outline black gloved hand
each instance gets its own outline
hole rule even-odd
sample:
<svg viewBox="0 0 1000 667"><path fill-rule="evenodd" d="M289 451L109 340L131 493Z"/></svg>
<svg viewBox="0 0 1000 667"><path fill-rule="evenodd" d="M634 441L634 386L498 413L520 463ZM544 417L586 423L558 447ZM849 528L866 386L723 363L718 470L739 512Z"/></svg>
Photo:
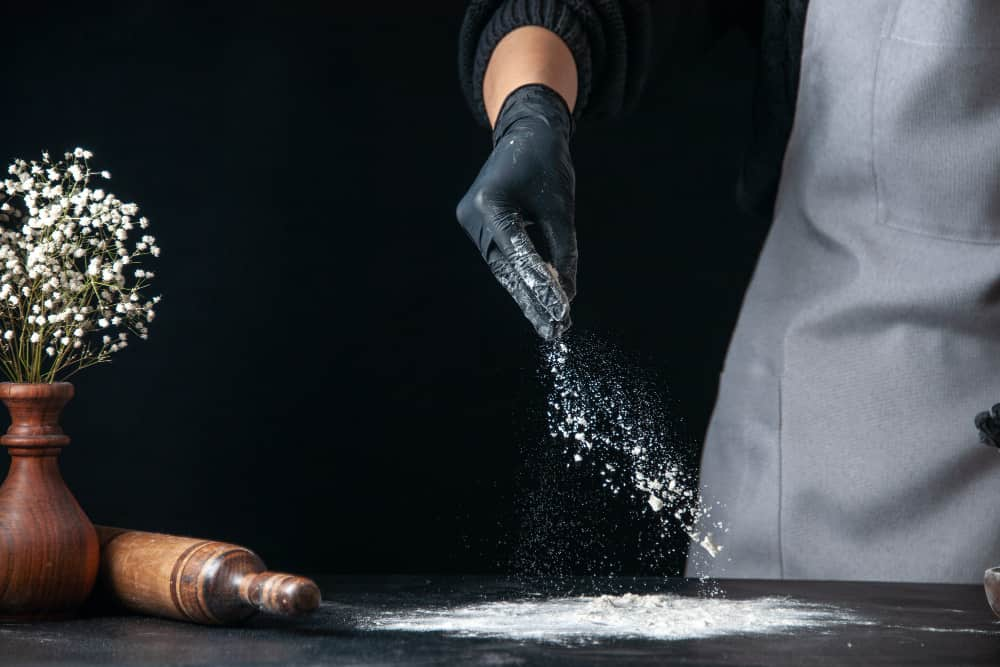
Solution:
<svg viewBox="0 0 1000 667"><path fill-rule="evenodd" d="M976 415L975 420L975 424L979 432L981 442L994 447L1000 448L1000 404L996 404L992 408L990 412L982 412Z"/></svg>
<svg viewBox="0 0 1000 667"><path fill-rule="evenodd" d="M573 128L572 116L560 95L547 86L532 84L515 89L506 99L498 116L493 135L494 149L469 190L457 206L458 221L478 247L497 280L507 289L540 336L547 340L557 337L570 326L570 302L575 295L577 247L573 217L574 211L575 177L568 144ZM548 259L543 258L536 243Z"/></svg>

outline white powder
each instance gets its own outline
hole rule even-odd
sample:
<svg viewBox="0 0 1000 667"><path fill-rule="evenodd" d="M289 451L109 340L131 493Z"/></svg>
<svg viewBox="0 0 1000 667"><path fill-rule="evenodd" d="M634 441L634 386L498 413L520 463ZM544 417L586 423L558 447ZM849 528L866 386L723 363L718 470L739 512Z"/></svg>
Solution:
<svg viewBox="0 0 1000 667"><path fill-rule="evenodd" d="M774 634L846 624L869 624L848 610L781 597L768 597L749 600L729 600L721 598L700 598L669 594L626 595L558 598L543 600L524 600L481 603L451 608L433 608L386 612L370 620L368 629L427 632L440 632L463 637L487 637L565 643L593 642L603 638L646 638L660 640L696 639L732 635Z"/></svg>
<svg viewBox="0 0 1000 667"><path fill-rule="evenodd" d="M722 549L722 546L715 544L712 539L712 534L708 533L700 540L699 545L713 558L718 556Z"/></svg>
<svg viewBox="0 0 1000 667"><path fill-rule="evenodd" d="M645 387L637 390L626 369L615 368L590 354L575 355L565 342L558 342L548 349L546 358L552 382L547 411L550 435L561 442L572 465L591 465L602 479L603 485L614 494L625 491L658 518L662 537L666 538L675 525L713 559L725 548L716 542L713 531L728 532L724 525L711 519L711 505L703 500L697 490L694 477L684 469L665 424L666 419L655 395Z"/></svg>

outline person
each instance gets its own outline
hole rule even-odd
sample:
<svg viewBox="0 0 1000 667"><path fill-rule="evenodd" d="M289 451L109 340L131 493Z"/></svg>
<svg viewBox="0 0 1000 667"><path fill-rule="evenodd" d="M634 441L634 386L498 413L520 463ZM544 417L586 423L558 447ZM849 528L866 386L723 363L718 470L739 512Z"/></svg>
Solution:
<svg viewBox="0 0 1000 667"><path fill-rule="evenodd" d="M831 0L766 0L762 11L760 80L754 105L755 144L746 158L738 192L745 203L771 217L771 225L728 349L701 458L702 494L721 503L712 519L726 522L725 555L710 562L708 575L732 577L933 582L981 582L984 569L1000 560L1000 533L993 514L1000 498L1000 469L995 452L977 443L972 417L1000 394L1000 85L1000 4L986 0L872 0L858 4ZM570 303L575 295L577 248L573 223L574 175L569 145L576 121L620 114L637 99L650 62L653 10L670 4L630 0L474 0L468 6L459 42L460 76L473 111L493 128L493 150L457 210L457 217L494 274L543 338L556 338L570 326Z"/></svg>

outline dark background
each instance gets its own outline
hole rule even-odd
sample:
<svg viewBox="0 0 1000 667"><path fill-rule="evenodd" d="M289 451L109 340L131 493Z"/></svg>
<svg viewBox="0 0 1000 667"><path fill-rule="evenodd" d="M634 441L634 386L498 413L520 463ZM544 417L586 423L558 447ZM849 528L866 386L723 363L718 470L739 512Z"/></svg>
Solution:
<svg viewBox="0 0 1000 667"><path fill-rule="evenodd" d="M255 548L272 567L312 572L509 572L526 541L525 490L547 454L539 343L454 221L454 207L489 151L489 137L465 108L456 77L456 40L464 3L141 3L35 5L7 12L2 63L2 163L84 145L113 173L112 192L139 203L163 249L155 287L164 297L148 341L135 343L108 365L76 376L77 396L65 411L64 427L74 440L61 459L65 478L94 522L231 540ZM639 111L614 123L581 127L574 141L581 262L574 328L620 354L661 391L685 458L696 461L727 342L766 227L737 210L732 193L749 124L755 56L752 40L737 29L719 31L713 18L695 6L664 47ZM603 545L616 553L599 567L625 572L638 568L627 508L596 496L577 506L574 527L592 521ZM683 562L679 551L652 569L674 575ZM546 482L558 497L560 479Z"/></svg>

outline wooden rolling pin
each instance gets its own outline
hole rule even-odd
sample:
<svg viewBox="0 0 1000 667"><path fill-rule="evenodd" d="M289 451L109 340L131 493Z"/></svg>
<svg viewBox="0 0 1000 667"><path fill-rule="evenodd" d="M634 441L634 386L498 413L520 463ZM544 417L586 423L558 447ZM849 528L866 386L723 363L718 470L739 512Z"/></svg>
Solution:
<svg viewBox="0 0 1000 667"><path fill-rule="evenodd" d="M266 571L264 563L255 553L241 546L220 542L100 526L96 526L101 549L98 583L99 591L112 601L131 611L198 623L219 625L241 622L259 611L289 616L309 613L319 606L321 598L320 590L312 580L294 575Z"/></svg>

